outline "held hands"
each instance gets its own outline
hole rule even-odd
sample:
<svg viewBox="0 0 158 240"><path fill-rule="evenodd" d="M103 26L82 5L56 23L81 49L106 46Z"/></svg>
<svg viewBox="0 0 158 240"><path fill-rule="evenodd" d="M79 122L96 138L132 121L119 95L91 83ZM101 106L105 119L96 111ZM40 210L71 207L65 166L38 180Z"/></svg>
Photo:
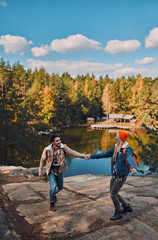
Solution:
<svg viewBox="0 0 158 240"><path fill-rule="evenodd" d="M85 157L85 159L89 160L91 156L91 154L86 154Z"/></svg>
<svg viewBox="0 0 158 240"><path fill-rule="evenodd" d="M134 168L130 170L132 171L131 172L134 174L138 173L136 172L138 171Z"/></svg>

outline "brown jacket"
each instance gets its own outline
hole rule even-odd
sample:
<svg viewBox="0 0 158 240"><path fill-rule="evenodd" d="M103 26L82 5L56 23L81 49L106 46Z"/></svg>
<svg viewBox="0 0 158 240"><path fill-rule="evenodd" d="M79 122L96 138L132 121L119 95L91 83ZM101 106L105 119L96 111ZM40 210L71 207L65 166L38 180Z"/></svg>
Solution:
<svg viewBox="0 0 158 240"><path fill-rule="evenodd" d="M59 164L60 165L58 173L54 172L55 175L57 175L67 170L67 168L65 160L65 154L72 155L73 157L84 158L85 156L85 154L82 154L78 152L73 150L66 145L65 144L61 144L61 146L59 150L57 152L57 161ZM39 168L39 173L42 173L43 165L44 167L44 162L46 162L46 174L48 175L50 170L50 168L53 173L53 170L51 168L52 164L53 160L53 153L52 144L51 144L45 148L44 149L41 158Z"/></svg>

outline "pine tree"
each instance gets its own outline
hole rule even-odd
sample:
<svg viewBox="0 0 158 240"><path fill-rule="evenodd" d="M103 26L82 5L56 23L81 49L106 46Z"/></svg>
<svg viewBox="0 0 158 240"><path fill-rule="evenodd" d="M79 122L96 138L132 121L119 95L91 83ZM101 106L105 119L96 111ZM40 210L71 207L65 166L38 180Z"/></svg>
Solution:
<svg viewBox="0 0 158 240"><path fill-rule="evenodd" d="M28 123L32 120L29 109L28 109L22 105L23 99L23 95L20 93L21 89L18 89L14 83L16 81L14 72L8 62L6 65L3 59L0 63L0 123L1 121L0 128L0 151L1 155L0 159L0 163L5 165L12 164L23 164L23 159L27 159L28 152L32 150L32 144L35 140L35 134L33 134L31 128Z"/></svg>
<svg viewBox="0 0 158 240"><path fill-rule="evenodd" d="M149 172L152 173L158 172L158 128L155 127L155 129L149 129L144 123L143 126L146 130L148 132L145 132L149 135L150 141L150 143L144 144L143 144L142 140L141 140L136 137L136 139L138 143L138 145L142 147L142 151L138 153L142 160L143 160L144 164L149 166Z"/></svg>

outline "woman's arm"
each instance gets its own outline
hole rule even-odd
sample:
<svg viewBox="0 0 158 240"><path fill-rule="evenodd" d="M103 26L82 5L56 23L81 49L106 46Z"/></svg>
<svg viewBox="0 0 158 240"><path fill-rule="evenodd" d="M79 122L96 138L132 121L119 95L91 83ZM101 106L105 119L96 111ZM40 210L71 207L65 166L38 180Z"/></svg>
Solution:
<svg viewBox="0 0 158 240"><path fill-rule="evenodd" d="M104 152L100 153L91 154L90 157L92 159L96 159L105 158L112 157L114 153L114 146L113 148Z"/></svg>

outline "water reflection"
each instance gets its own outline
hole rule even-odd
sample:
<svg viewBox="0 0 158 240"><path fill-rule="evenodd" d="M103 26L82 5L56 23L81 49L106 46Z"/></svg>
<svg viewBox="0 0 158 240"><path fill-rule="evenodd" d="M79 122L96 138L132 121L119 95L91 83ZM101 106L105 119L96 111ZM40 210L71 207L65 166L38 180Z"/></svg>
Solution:
<svg viewBox="0 0 158 240"><path fill-rule="evenodd" d="M74 130L67 129L63 132L61 133L61 137L65 143L73 149L74 149L80 152L89 153L93 153L98 152L105 151L113 147L115 143L115 138L116 130L100 130L84 129L80 128L82 129L72 129ZM67 159L67 161L69 168L65 175L66 176L74 175L91 173L92 174L103 174L110 175L111 173L111 169L110 158L104 159L85 160L81 160L73 158ZM149 140L149 137L142 131L137 131L137 133L131 132L128 138L128 142L133 148L135 152L141 151L141 147L140 147L135 139L135 135L136 136L144 140L144 144L145 143ZM137 175L142 175L142 174L147 172L149 168L148 166L144 165L138 155L138 159L140 166Z"/></svg>
<svg viewBox="0 0 158 240"><path fill-rule="evenodd" d="M71 148L79 152L84 153L90 153L92 154L98 152L105 151L113 147L115 143L115 130L93 130L90 128L74 128L72 129L67 129L63 130L59 133L61 137L62 143L66 144ZM70 176L84 174L106 174L110 176L111 172L110 158L104 159L91 160L79 159L68 156L66 160L68 169L64 174L66 176ZM28 160L25 162L27 166L34 167L39 166L40 157L44 147L50 144L49 142L50 136L40 136L41 144L33 146L33 148L36 147L38 151L34 154L28 154L29 158L26 156ZM150 140L148 135L143 131L140 130L135 133L131 132L128 138L128 142L137 154L138 154L138 151L142 152L141 145L140 147L135 139L135 136L139 137L145 144L152 140ZM140 175L148 172L149 166L143 163L138 155L138 160L140 165L139 171L136 175Z"/></svg>

